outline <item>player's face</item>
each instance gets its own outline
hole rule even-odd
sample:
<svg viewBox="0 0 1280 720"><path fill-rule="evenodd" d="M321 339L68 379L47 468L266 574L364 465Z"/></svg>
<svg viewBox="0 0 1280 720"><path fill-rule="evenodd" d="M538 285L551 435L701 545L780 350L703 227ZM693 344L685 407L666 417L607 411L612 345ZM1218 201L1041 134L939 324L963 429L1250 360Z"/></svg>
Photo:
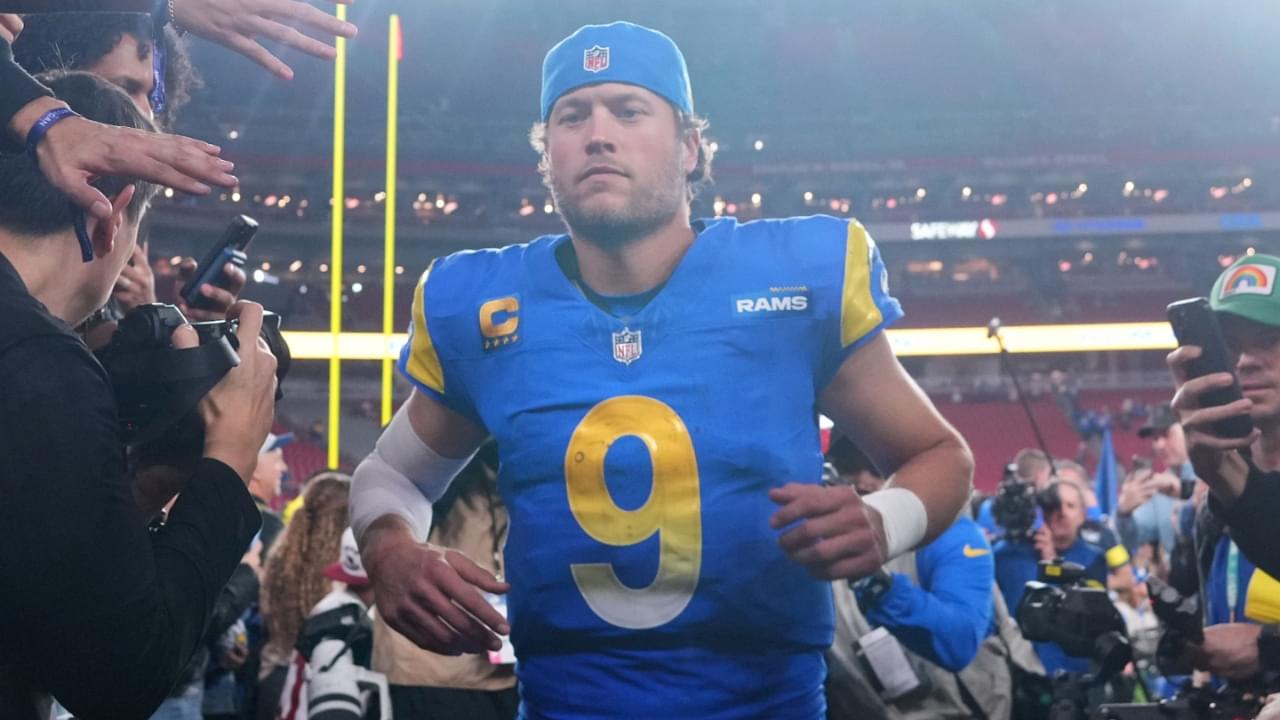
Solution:
<svg viewBox="0 0 1280 720"><path fill-rule="evenodd" d="M141 113L147 118L154 119L149 95L155 86L150 43L140 45L137 39L129 33L123 33L121 39L111 51L85 70L101 77L123 89Z"/></svg>
<svg viewBox="0 0 1280 720"><path fill-rule="evenodd" d="M1227 344L1235 359L1235 371L1240 383L1243 396L1254 403L1250 414L1255 422L1271 424L1280 419L1280 328L1266 325L1223 313L1220 317Z"/></svg>
<svg viewBox="0 0 1280 720"><path fill-rule="evenodd" d="M608 83L579 89L558 99L548 119L547 148L552 194L559 211L572 232L596 243L619 244L640 238L668 223L686 204L687 176L696 161L697 133L680 133L674 108L661 97L645 89L622 83Z"/></svg>

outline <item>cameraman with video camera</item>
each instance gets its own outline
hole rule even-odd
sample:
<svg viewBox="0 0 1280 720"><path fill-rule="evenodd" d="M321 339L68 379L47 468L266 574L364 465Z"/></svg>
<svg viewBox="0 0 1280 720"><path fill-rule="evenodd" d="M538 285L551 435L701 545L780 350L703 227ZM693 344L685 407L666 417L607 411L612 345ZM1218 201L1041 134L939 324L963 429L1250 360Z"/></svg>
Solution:
<svg viewBox="0 0 1280 720"><path fill-rule="evenodd" d="M239 362L200 402L198 411L204 427L203 456L186 479L166 525L148 533L149 510L168 500L153 488L131 487L115 394L103 367L70 329L104 303L134 247L139 224L156 187L132 178L102 178L93 183L111 203L108 219L92 216L80 224L70 198L44 178L33 156L42 139L39 130L28 136L28 154L0 156L0 306L6 310L0 328L0 521L5 536L0 575L22 581L21 590L0 594L0 717L27 720L46 716L49 693L81 719L145 717L161 702L200 640L212 605L261 524L259 513L245 486L273 416L276 360L258 337L262 308L242 302L230 314L239 321ZM67 73L41 78L73 110L97 122L155 132L122 91L87 73ZM193 328L183 326L172 333L173 348L193 348L199 343ZM36 124L46 130L63 118L49 115Z"/></svg>
<svg viewBox="0 0 1280 720"><path fill-rule="evenodd" d="M994 545L995 576L1008 608L1015 612L1026 591L1026 583L1038 579L1038 563L1059 558L1081 565L1089 584L1106 589L1109 566L1106 549L1088 541L1080 535L1086 521L1085 493L1074 481L1055 480L1035 497L1044 522L1037 528L1030 524L1020 534L1008 534ZM1054 643L1036 642L1035 648L1049 676L1058 671L1085 672L1089 669L1088 660L1068 656Z"/></svg>
<svg viewBox="0 0 1280 720"><path fill-rule="evenodd" d="M1178 387L1172 405L1179 414L1194 472L1210 487L1209 500L1196 512L1195 537L1206 623L1201 644L1196 649L1196 665L1228 680L1245 680L1280 671L1280 584L1273 576L1280 576L1280 543L1276 543L1275 518L1280 509L1280 298L1275 291L1280 258L1259 254L1243 257L1220 274L1208 300L1221 328L1234 371L1192 377L1191 365L1205 350L1189 344L1172 352L1168 361ZM1214 426L1217 421L1247 415L1255 429L1243 438L1226 437ZM1207 391L1230 387L1238 380L1243 398L1225 405L1210 405L1202 401Z"/></svg>

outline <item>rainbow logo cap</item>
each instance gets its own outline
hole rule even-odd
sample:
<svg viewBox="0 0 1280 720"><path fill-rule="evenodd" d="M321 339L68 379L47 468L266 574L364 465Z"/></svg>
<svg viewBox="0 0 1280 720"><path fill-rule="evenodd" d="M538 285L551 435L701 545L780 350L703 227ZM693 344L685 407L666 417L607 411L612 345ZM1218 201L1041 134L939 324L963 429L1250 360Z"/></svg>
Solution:
<svg viewBox="0 0 1280 720"><path fill-rule="evenodd" d="M1276 294L1277 273L1280 269L1280 258L1268 255L1256 254L1243 257L1224 270L1215 283L1210 299L1211 306L1215 311L1233 314L1268 325L1280 325L1280 299Z"/></svg>

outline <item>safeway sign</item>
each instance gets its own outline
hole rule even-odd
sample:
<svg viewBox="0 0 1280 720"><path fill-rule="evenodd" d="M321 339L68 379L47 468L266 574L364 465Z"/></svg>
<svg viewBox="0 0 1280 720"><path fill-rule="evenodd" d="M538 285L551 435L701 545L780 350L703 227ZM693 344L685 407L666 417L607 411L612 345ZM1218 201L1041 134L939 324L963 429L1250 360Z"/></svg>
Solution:
<svg viewBox="0 0 1280 720"><path fill-rule="evenodd" d="M910 239L915 240L983 239L990 239L996 236L998 231L997 224L992 219L984 219L977 221L911 223L910 228Z"/></svg>

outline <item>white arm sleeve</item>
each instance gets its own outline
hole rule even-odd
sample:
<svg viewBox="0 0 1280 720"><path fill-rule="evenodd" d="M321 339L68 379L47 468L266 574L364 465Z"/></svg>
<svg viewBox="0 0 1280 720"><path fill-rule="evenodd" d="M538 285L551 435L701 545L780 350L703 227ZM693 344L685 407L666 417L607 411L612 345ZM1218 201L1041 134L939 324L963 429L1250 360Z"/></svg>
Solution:
<svg viewBox="0 0 1280 720"><path fill-rule="evenodd" d="M475 452L461 459L446 458L438 454L422 440L414 430L408 417L406 407L402 407L392 419L377 442L374 451L359 464L353 475L350 497L350 524L358 542L372 523L384 515L395 514L409 522L417 539L424 543L429 533L432 519L432 504L443 495L456 475L469 463Z"/></svg>

